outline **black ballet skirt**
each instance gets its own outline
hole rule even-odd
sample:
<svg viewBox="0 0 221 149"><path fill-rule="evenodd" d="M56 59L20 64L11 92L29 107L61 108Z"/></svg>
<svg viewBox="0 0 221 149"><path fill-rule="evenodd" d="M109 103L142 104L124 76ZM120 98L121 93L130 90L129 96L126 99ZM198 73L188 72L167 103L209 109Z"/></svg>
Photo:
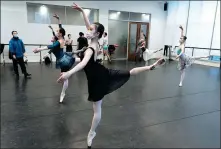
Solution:
<svg viewBox="0 0 221 149"><path fill-rule="evenodd" d="M129 80L130 76L130 71L118 70L109 69L98 63L99 62L94 61L94 52L95 52L93 48L89 47L89 48L93 50L93 54L90 59L86 66L85 66L84 70L86 74L88 82L88 89L89 95L88 100L94 102L101 100L106 95L116 90L126 83ZM82 61L83 57L83 55L81 58Z"/></svg>

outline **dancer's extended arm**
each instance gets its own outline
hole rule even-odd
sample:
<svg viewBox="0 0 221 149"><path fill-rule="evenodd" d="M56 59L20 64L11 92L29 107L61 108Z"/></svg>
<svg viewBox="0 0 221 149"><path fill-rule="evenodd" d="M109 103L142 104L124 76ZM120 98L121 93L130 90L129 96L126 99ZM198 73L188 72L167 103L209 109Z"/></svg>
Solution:
<svg viewBox="0 0 221 149"><path fill-rule="evenodd" d="M72 75L81 70L85 67L93 54L93 53L92 49L88 48L85 52L85 54L83 60L79 63L73 68L69 71L67 72L61 73L61 75L57 81L60 82L62 82L67 79Z"/></svg>
<svg viewBox="0 0 221 149"><path fill-rule="evenodd" d="M61 42L57 41L53 43L53 45L46 46L41 48L37 48L32 51L35 53L37 53L41 51L50 49L53 50L59 47L60 47L60 43Z"/></svg>
<svg viewBox="0 0 221 149"><path fill-rule="evenodd" d="M81 12L82 12L82 13L85 23L87 29L90 30L90 23L88 18L86 14L82 8L76 4L75 3L71 6L74 10L75 9Z"/></svg>

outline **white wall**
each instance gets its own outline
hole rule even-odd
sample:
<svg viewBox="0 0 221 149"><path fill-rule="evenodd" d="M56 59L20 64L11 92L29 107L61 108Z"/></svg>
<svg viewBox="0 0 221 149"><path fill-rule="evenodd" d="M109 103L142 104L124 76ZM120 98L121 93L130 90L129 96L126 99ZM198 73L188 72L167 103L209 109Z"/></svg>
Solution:
<svg viewBox="0 0 221 149"><path fill-rule="evenodd" d="M83 7L99 9L99 22L103 24L108 31L108 10L114 10L134 12L151 13L150 36L149 46L151 50L162 48L164 44L164 33L166 21L166 13L163 9L163 2L155 1L77 1L76 3ZM49 44L52 36L51 33L46 24L35 24L27 22L27 15L26 2L24 1L1 1L1 43L8 43L11 37L11 30L17 30L24 43L29 44ZM85 32L86 28L83 26L78 26L64 25L66 32L71 34L75 42L77 38L79 31ZM26 1L28 2L33 2L45 4L61 5L66 6L70 6L72 3L72 1ZM32 48L26 47L29 55L29 61L39 61L39 57L37 57L31 52ZM52 25L52 27L57 27L57 25ZM7 51L7 46L4 50Z"/></svg>

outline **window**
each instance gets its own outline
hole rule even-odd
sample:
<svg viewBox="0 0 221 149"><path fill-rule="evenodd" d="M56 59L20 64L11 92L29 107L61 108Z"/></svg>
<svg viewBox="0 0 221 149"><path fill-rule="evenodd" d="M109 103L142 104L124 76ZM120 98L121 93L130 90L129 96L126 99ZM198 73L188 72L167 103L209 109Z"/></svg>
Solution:
<svg viewBox="0 0 221 149"><path fill-rule="evenodd" d="M119 20L128 21L129 19L129 12L125 12L119 11L110 10L109 13L109 19L114 20Z"/></svg>
<svg viewBox="0 0 221 149"><path fill-rule="evenodd" d="M28 23L50 24L55 24L59 23L57 21L53 16L55 13L58 14L63 25L78 25L83 26L85 25L84 22L82 14L78 11L72 9L72 8L65 6L50 5L44 4L31 3L27 3L27 15ZM90 22L98 22L98 18L99 12L97 9L84 8L85 11L89 18Z"/></svg>
<svg viewBox="0 0 221 149"><path fill-rule="evenodd" d="M67 25L85 25L83 17L81 13L81 12L71 9L73 8L67 7L66 6L66 11ZM89 19L89 20L91 23L94 22L98 22L98 11L99 10L95 9L84 8L84 10Z"/></svg>
<svg viewBox="0 0 221 149"><path fill-rule="evenodd" d="M138 13L130 12L130 19L131 21L140 22L149 22L149 16L151 15L143 13L142 15L142 13Z"/></svg>

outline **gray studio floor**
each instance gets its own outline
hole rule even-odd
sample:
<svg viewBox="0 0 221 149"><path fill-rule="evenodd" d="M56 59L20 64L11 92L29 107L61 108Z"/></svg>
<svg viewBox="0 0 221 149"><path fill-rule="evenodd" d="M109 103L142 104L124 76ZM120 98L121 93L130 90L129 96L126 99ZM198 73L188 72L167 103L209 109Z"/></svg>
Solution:
<svg viewBox="0 0 221 149"><path fill-rule="evenodd" d="M220 69L218 68L196 65L192 65L187 71L185 80L182 88L178 87L180 75L175 61L162 66L163 68L141 74L130 79L123 87L105 97L103 101L103 110L101 123L97 131L97 135L93 142L93 147L108 148L152 148L156 147L171 148L175 147L180 148L190 147L195 148L220 148ZM39 148L43 147L52 148L85 148L87 134L89 130L93 114L91 103L87 101L87 80L83 71L76 74L69 81L70 86L63 104L58 103L62 85L55 83L61 71L35 63L28 65L28 70L32 75L32 79L24 80L22 74L18 80L13 76L12 71L11 64L6 64L5 67L1 66L1 148L27 148L34 147ZM135 67L133 62L114 62L110 65L106 64L109 68L129 69Z"/></svg>

